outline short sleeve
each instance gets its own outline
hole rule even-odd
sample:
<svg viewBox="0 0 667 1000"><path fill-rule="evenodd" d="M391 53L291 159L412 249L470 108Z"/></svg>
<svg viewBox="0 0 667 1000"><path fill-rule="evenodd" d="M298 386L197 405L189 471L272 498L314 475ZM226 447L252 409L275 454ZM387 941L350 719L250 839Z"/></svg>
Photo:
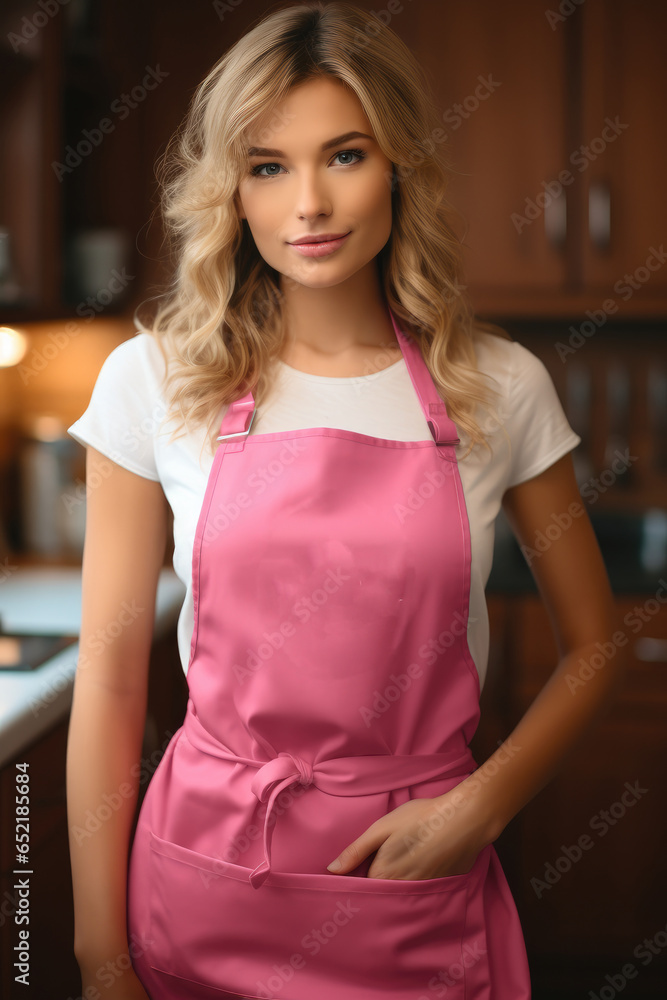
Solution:
<svg viewBox="0 0 667 1000"><path fill-rule="evenodd" d="M517 341L512 346L516 356L516 365L512 378L506 427L511 443L511 457L507 489L538 475L579 444L581 439L569 424L552 379L543 361Z"/></svg>
<svg viewBox="0 0 667 1000"><path fill-rule="evenodd" d="M152 350L146 339L154 340L150 334L140 333L121 343L107 356L97 377L87 409L67 430L68 434L84 446L90 445L121 466L145 478L155 481L160 481L155 458L154 437L164 416L165 407L160 395L156 366L156 360L159 349L156 343Z"/></svg>

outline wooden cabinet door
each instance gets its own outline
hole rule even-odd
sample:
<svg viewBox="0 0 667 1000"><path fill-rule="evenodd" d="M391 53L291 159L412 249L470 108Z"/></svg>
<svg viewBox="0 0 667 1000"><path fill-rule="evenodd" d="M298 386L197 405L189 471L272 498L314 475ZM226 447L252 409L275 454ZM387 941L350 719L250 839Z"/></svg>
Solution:
<svg viewBox="0 0 667 1000"><path fill-rule="evenodd" d="M667 164L667 139L664 128L667 117L667 81L664 68L665 43L667 39L667 6L659 0L640 0L631 4L616 0L589 0L582 6L584 79L582 114L586 167L581 173L585 183L584 207L589 215L583 230L583 278L585 287L600 294L601 302L606 297L624 301L635 296L653 296L667 289L667 269L663 244L667 244L667 198L664 193Z"/></svg>
<svg viewBox="0 0 667 1000"><path fill-rule="evenodd" d="M422 1L416 9L419 20L419 51L432 85L446 139L444 149L456 172L450 188L450 199L463 216L459 231L466 245L465 272L473 294L525 292L535 296L563 289L566 282L566 248L558 240L562 201L548 206L546 212L539 206L549 201L545 188L567 164L569 142L566 130L566 32L549 28L543 6L531 0L518 0L510 5L478 0L447 4Z"/></svg>

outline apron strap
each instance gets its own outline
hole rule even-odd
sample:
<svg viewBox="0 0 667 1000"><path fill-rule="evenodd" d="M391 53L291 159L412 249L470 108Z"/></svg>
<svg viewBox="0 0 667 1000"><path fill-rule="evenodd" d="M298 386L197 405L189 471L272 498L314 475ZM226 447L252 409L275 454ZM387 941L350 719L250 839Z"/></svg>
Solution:
<svg viewBox="0 0 667 1000"><path fill-rule="evenodd" d="M437 445L453 446L459 443L460 439L455 425L448 415L446 405L439 393L428 368L423 358L418 344L401 330L391 308L389 312L396 336L402 351L410 377L416 392L430 431ZM246 395L230 403L221 423L218 441L225 441L224 447L228 451L242 451L256 412L256 404L253 394L249 391Z"/></svg>
<svg viewBox="0 0 667 1000"><path fill-rule="evenodd" d="M425 415L427 423L436 443L440 445L456 445L460 440L455 424L448 416L446 406L438 392L437 388L416 341L405 334L399 326L392 310L389 310L395 333L403 352L409 374Z"/></svg>

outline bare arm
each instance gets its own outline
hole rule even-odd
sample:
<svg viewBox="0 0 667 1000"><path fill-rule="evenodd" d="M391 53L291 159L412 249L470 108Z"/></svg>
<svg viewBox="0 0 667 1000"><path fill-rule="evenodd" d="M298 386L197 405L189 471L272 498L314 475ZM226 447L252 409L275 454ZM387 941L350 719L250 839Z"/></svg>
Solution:
<svg viewBox="0 0 667 1000"><path fill-rule="evenodd" d="M503 497L503 507L520 544L537 554L531 559L531 569L550 618L560 657L557 668L509 737L489 759L481 788L474 774L460 785L460 791L479 790L491 836L494 840L510 820L555 776L596 722L607 712L624 679L627 666L626 649L613 638L621 634L616 608L600 549L575 479L571 455L567 454L538 476L508 490ZM569 511L570 522L542 553L537 552L536 538L554 524L553 515L559 515L561 524L566 525ZM611 650L611 655L601 656L600 649ZM582 676L582 663L590 665Z"/></svg>
<svg viewBox="0 0 667 1000"><path fill-rule="evenodd" d="M129 472L88 446L86 471L87 485L86 529L82 571L82 625L67 748L67 802L75 917L75 953L81 967L91 968L127 953L126 912L126 884L129 838L138 796L138 777L146 711L148 669L153 630L157 583L164 556L168 525L168 506L160 484ZM103 808L106 796L113 796L114 809Z"/></svg>

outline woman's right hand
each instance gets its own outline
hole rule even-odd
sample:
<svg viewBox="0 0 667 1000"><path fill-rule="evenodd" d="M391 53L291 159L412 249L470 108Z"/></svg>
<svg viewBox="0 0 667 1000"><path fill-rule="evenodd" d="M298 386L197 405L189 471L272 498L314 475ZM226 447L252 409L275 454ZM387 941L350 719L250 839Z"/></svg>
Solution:
<svg viewBox="0 0 667 1000"><path fill-rule="evenodd" d="M152 1000L145 990L141 982L132 968L125 968L114 981L107 986L106 981L109 973L105 973L105 979L101 980L96 974L97 970L90 970L83 968L82 973L82 996L96 996L108 1000Z"/></svg>

